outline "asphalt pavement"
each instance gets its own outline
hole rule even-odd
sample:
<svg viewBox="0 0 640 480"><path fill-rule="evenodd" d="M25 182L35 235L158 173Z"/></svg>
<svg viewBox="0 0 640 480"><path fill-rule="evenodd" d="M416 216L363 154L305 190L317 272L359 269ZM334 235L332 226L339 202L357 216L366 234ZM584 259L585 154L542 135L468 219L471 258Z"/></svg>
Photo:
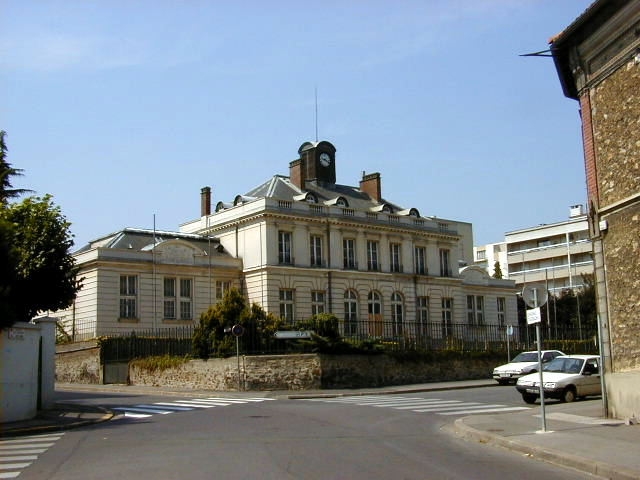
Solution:
<svg viewBox="0 0 640 480"><path fill-rule="evenodd" d="M640 479L640 427L635 422L604 418L602 404L597 401L577 401L567 404L546 405L544 419L540 406L518 412L476 415L459 418L445 430L464 439L514 451L527 456L555 464L576 469L599 477L618 480ZM8 437L35 434L81 427L111 420L115 413L102 407L73 404L56 403L52 409L41 411L36 418L24 421L0 424L0 437ZM292 399L380 394L394 394L482 387L497 385L493 380L472 380L351 390L283 391L260 392L261 395L273 398ZM213 392L185 389L115 385L56 384L56 391L72 391L137 394L144 395L209 395ZM255 392L215 392L220 396L255 395Z"/></svg>

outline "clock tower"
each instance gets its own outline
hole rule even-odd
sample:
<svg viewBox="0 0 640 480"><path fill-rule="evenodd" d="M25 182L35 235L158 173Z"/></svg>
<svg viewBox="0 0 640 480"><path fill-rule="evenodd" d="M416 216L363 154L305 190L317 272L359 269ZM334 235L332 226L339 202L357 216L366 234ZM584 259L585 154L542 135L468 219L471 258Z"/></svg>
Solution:
<svg viewBox="0 0 640 480"><path fill-rule="evenodd" d="M304 188L304 181L316 180L316 181L335 184L336 180L335 157L336 149L332 144L326 141L319 142L306 142L301 145L298 151L300 157L299 159L301 172L303 179L301 179L301 188Z"/></svg>

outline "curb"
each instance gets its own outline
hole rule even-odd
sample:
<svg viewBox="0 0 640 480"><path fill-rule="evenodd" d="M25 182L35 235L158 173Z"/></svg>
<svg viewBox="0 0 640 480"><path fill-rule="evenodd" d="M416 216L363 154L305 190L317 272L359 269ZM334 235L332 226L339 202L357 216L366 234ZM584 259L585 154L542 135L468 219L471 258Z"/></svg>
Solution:
<svg viewBox="0 0 640 480"><path fill-rule="evenodd" d="M603 462L596 461L570 454L554 451L538 446L529 444L516 440L511 440L501 436L484 431L478 430L465 424L465 417L456 420L452 426L445 426L442 430L448 430L459 437L485 444L504 448L549 463L560 466L567 467L593 475L613 480L638 480L638 472L616 466Z"/></svg>
<svg viewBox="0 0 640 480"><path fill-rule="evenodd" d="M78 420L66 423L52 422L48 424L27 426L12 428L3 428L0 432L0 438L8 437L32 435L36 434L63 431L80 427L102 423L111 420L116 414L112 411L103 407L96 406L93 410L87 410L81 413L77 416ZM81 418L82 413L95 413L102 415L97 418ZM77 414L77 406L74 406L75 414Z"/></svg>

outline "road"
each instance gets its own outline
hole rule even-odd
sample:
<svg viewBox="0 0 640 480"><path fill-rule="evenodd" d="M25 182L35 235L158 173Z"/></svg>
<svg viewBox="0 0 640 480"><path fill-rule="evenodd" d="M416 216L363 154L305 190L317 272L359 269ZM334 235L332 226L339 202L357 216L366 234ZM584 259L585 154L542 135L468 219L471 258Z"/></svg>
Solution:
<svg viewBox="0 0 640 480"><path fill-rule="evenodd" d="M497 409L527 408L513 387L486 387L477 389L390 395L355 396L332 399L299 400L263 398L259 392L226 395L220 398L149 396L95 394L65 392L65 400L105 405L121 410L117 419L91 427L73 430L37 442L46 445L31 463L20 471L20 480L91 480L95 479L182 480L215 479L451 479L584 479L593 477L533 460L500 449L458 439L445 429L459 416Z"/></svg>

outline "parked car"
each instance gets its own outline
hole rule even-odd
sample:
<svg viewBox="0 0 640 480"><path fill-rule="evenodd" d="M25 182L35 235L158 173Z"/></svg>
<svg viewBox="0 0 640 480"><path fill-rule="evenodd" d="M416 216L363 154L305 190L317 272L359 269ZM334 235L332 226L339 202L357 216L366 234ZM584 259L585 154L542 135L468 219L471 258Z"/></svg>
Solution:
<svg viewBox="0 0 640 480"><path fill-rule="evenodd" d="M497 367L493 371L493 377L498 383L502 385L510 383L515 383L517 379L525 375L538 371L538 351L527 351L519 354L508 363ZM546 364L558 356L566 354L558 350L542 350L542 363Z"/></svg>
<svg viewBox="0 0 640 480"><path fill-rule="evenodd" d="M567 355L557 357L543 367L542 376L544 396L550 398L559 399L564 402L571 402L578 398L594 395L601 395L601 387L599 363L599 355ZM516 388L522 395L524 402L531 404L539 398L540 373L536 372L522 377L517 381Z"/></svg>

